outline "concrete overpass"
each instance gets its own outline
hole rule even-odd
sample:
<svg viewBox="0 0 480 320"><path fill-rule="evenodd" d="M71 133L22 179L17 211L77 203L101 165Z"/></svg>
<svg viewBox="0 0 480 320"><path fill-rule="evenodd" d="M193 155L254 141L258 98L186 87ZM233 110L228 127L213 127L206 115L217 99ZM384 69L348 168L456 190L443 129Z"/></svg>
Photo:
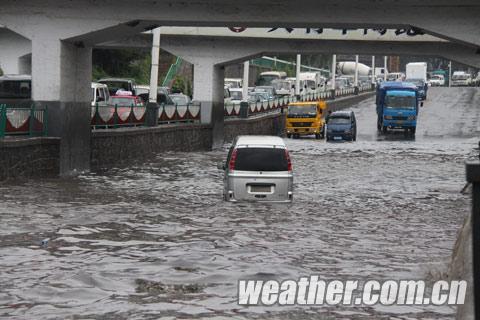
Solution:
<svg viewBox="0 0 480 320"><path fill-rule="evenodd" d="M0 9L0 24L31 41L33 86L32 90L33 100L43 104L48 104L51 112L49 122L52 134L62 137L62 150L61 169L62 173L89 168L88 152L90 140L89 113L91 70L91 51L94 46L113 40L120 40L160 26L175 26L293 28L416 28L431 35L459 44L436 44L437 47L412 45L411 48L440 52L445 49L449 55L464 55L470 59L480 46L480 4L475 0L460 0L455 2L444 0L405 1L387 0L380 2L373 0L326 0L321 2L312 0L267 0L260 2L253 0L236 1L228 0L216 0L189 2L167 1L86 0L72 1L63 0L26 1L3 0ZM220 49L232 44L224 39L189 37L169 42L165 36L161 47L169 46L173 53L181 53L181 46L194 45L200 48L195 57L187 52L181 55L193 60L196 71L205 78L196 80L211 84L204 97L211 101L212 118L223 111L223 97L219 79L224 78L221 63L233 62L267 52L298 52L300 47L305 52L322 52L306 39L296 40L288 45L269 39L267 48L256 42L259 47L253 52L251 46L238 48L238 52L223 56L213 65L212 48L216 56ZM372 49L367 41L357 47L348 46L348 52L371 53ZM329 42L336 52L342 52L342 43ZM397 55L400 48L392 43L389 49Z"/></svg>

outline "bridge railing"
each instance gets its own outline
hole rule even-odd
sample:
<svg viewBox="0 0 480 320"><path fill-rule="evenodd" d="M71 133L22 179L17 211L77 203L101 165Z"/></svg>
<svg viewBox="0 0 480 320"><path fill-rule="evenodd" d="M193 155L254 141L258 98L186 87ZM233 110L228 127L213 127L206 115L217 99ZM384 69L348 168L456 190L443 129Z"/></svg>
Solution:
<svg viewBox="0 0 480 320"><path fill-rule="evenodd" d="M146 107L142 105L135 105L125 106L111 105L99 106L98 104L91 108L91 125L92 129L107 128L116 128L128 126L134 126L145 125Z"/></svg>
<svg viewBox="0 0 480 320"><path fill-rule="evenodd" d="M91 108L91 129L128 127L137 126L145 126L146 116L147 109L145 105L135 105L133 104L129 106L110 105L102 106L97 105ZM177 105L159 104L157 124L162 124L188 122L199 122L200 118L201 104L196 102L183 105Z"/></svg>
<svg viewBox="0 0 480 320"><path fill-rule="evenodd" d="M281 109L290 103L299 102L309 102L321 100L328 100L333 98L333 90L326 90L328 91L313 92L307 93L298 97L294 96L289 96L277 97L269 100L258 102L248 102L247 105L245 103L235 102L225 103L225 117L246 117L256 115L263 113L280 112ZM358 87L358 89L352 87L348 88L335 89L335 97L343 97L353 95L360 92L372 91L372 86L370 85L363 85ZM242 106L246 106L245 110Z"/></svg>
<svg viewBox="0 0 480 320"><path fill-rule="evenodd" d="M164 123L193 122L200 122L201 106L201 102L193 102L185 105L181 105L177 104L174 105L162 104L159 107L159 112L158 123L160 124Z"/></svg>
<svg viewBox="0 0 480 320"><path fill-rule="evenodd" d="M48 113L48 107L39 107L33 104L29 107L14 107L3 104L0 107L0 138L7 136L21 135L36 136L46 136L48 131L47 121Z"/></svg>

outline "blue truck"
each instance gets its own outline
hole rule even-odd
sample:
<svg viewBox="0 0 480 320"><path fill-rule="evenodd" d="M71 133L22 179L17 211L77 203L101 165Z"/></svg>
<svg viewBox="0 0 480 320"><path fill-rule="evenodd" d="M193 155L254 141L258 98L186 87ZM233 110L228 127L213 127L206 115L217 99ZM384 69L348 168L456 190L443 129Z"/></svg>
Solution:
<svg viewBox="0 0 480 320"><path fill-rule="evenodd" d="M385 134L390 129L402 129L414 135L416 131L418 112L419 114L419 106L423 106L423 102L420 102L421 98L416 85L408 82L383 82L377 89L376 101L377 119L377 129Z"/></svg>

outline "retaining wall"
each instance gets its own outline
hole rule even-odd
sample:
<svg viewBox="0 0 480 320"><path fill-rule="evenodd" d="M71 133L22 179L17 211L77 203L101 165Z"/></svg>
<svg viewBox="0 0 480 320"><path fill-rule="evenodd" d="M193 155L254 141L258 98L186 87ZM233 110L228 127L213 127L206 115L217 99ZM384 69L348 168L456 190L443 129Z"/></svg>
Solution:
<svg viewBox="0 0 480 320"><path fill-rule="evenodd" d="M159 152L168 151L195 151L210 150L212 146L212 130L210 126L206 125L173 125L163 125L156 127L147 127L116 129L96 130L92 132L91 143L91 167L93 170L103 168L121 166L136 161L142 161L150 158Z"/></svg>
<svg viewBox="0 0 480 320"><path fill-rule="evenodd" d="M153 157L160 152L171 151L199 151L212 150L212 127L208 125L192 124L172 124L155 127L147 127L93 130L91 134L90 162L92 170L128 165L134 162L141 162ZM60 138L7 138L0 141L0 180L18 177L59 176ZM285 129L285 114L278 112L245 118L226 119L224 125L224 138L226 142L230 142L238 135L276 135L283 136ZM340 98L327 102L327 108L334 111L353 106L360 101L372 96L372 93L363 93L357 96Z"/></svg>
<svg viewBox="0 0 480 320"><path fill-rule="evenodd" d="M40 177L44 177L59 176L60 149L60 138L42 137L37 137L33 138L23 137L11 138L9 137L4 139L0 139L0 180L20 178Z"/></svg>

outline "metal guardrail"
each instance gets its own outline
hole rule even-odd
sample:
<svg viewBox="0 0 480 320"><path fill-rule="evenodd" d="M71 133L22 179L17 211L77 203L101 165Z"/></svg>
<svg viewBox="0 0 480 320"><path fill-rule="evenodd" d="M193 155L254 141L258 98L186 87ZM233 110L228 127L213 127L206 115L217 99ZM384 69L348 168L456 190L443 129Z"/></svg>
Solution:
<svg viewBox="0 0 480 320"><path fill-rule="evenodd" d="M116 128L128 126L132 126L145 125L146 107L144 106L134 106L133 104L130 106L120 106L116 105L112 106L109 105L105 106L101 106L97 105L91 108L91 125L92 129L105 128Z"/></svg>
<svg viewBox="0 0 480 320"><path fill-rule="evenodd" d="M189 122L200 122L201 107L201 103L190 103L186 105L173 105L161 104L159 107L159 113L158 122L159 124L166 123Z"/></svg>
<svg viewBox="0 0 480 320"><path fill-rule="evenodd" d="M48 114L48 107L38 107L33 104L28 108L23 107L10 107L3 103L0 107L0 138L7 136L19 135L38 136L46 136L48 132L47 120Z"/></svg>
<svg viewBox="0 0 480 320"><path fill-rule="evenodd" d="M273 112L281 109L291 103L298 102L308 102L322 100L326 100L334 98L332 89L327 91L315 92L305 94L298 97L292 96L277 97L273 99L259 102L248 102L247 114L242 114L241 106L241 102L233 103L225 103L225 117L244 117L262 113ZM358 91L354 88L344 88L335 90L335 97L343 97L355 94L361 92L372 91L372 85L369 84L358 87Z"/></svg>
<svg viewBox="0 0 480 320"><path fill-rule="evenodd" d="M133 105L127 106L110 105L104 106L95 105L91 110L91 129L128 127L137 126L145 126L147 108L145 105L137 106ZM200 121L200 117L201 103L191 103L186 105L171 105L163 104L159 105L157 123L160 124L187 122L191 123Z"/></svg>

